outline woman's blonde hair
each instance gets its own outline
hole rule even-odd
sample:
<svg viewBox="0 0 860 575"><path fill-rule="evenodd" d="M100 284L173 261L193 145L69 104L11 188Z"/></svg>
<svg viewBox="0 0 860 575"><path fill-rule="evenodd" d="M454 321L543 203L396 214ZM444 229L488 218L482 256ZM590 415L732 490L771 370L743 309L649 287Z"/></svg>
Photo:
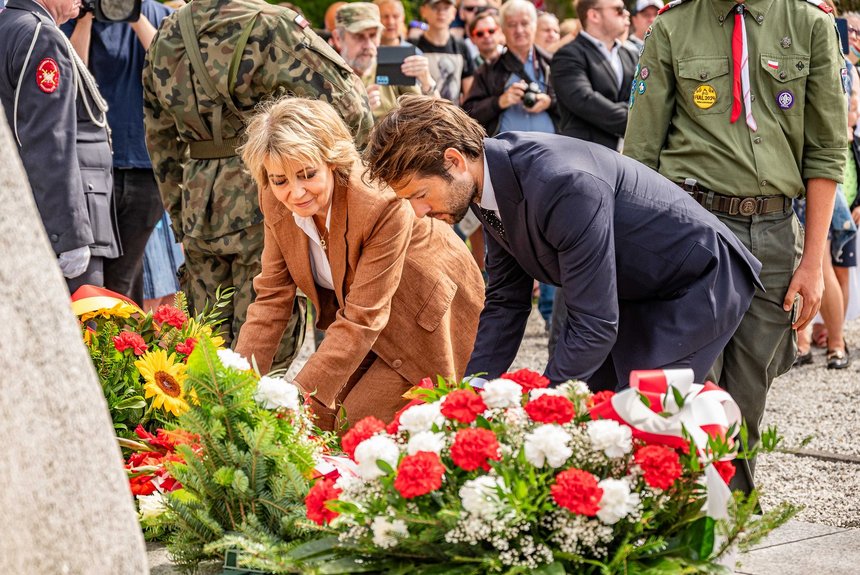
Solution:
<svg viewBox="0 0 860 575"><path fill-rule="evenodd" d="M268 188L268 174L264 165L267 158L276 160L283 164L301 168L309 165L324 164L332 169L337 179L343 182L347 181L353 164L360 159L350 133L344 122L332 106L322 101L291 97L282 98L261 104L249 121L246 130L246 142L238 150L246 167L256 181L260 190Z"/></svg>

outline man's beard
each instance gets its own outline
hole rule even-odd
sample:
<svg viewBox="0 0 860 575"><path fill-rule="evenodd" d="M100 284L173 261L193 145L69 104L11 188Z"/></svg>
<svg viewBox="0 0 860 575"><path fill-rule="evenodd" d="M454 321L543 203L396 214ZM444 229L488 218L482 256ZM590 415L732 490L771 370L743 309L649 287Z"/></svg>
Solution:
<svg viewBox="0 0 860 575"><path fill-rule="evenodd" d="M372 67L374 60L374 55L360 54L351 60L345 59L350 67L358 76L362 76Z"/></svg>
<svg viewBox="0 0 860 575"><path fill-rule="evenodd" d="M477 198L479 190L475 181L470 177L465 181L460 181L454 180L449 185L449 193L451 200L445 211L433 212L427 213L428 216L443 220L452 225L458 223L465 217L469 210L471 204Z"/></svg>

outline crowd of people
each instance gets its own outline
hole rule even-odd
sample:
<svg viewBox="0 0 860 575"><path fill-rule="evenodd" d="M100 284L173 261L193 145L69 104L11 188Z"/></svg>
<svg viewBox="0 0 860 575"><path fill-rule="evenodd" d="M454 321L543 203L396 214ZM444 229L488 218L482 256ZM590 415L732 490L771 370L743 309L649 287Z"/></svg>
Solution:
<svg viewBox="0 0 860 575"><path fill-rule="evenodd" d="M472 376L476 387L511 368L535 299L546 323L550 356L545 375L553 383L582 378L595 390L624 388L631 370L684 367L728 390L742 408L752 445L758 440L768 387L794 364L811 363L810 345L824 345L828 369L849 368L851 354L842 329L852 303L850 288L860 210L854 136L858 117L860 16L847 14L847 50L840 49L832 5L823 0L764 1L698 0L575 0L576 19L560 19L529 0L423 0L410 24L401 0L331 3L322 22L309 22L296 6L252 0L196 0L185 6L142 0L140 17L131 23L98 21L75 0L8 0L0 18L0 96L46 230L71 291L84 284L101 285L151 306L181 287L196 312L227 288L234 290L222 312L224 340L265 370L289 367L302 344L310 310L318 347L295 380L310 396L322 427L335 430L368 414L390 419L404 403L403 393L427 375ZM752 489L754 462L741 460L733 487Z"/></svg>

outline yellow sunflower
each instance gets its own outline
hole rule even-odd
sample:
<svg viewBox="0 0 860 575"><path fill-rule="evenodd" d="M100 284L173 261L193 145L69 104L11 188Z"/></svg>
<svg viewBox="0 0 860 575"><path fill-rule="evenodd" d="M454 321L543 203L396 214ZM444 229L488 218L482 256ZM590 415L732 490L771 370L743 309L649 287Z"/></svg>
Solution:
<svg viewBox="0 0 860 575"><path fill-rule="evenodd" d="M211 341L212 345L217 349L223 348L225 343L223 338L219 335L213 335L211 327L200 323L193 318L188 321L188 337L192 337L198 340L203 336L208 337Z"/></svg>
<svg viewBox="0 0 860 575"><path fill-rule="evenodd" d="M184 388L186 365L176 361L175 353L169 355L162 349L157 349L146 353L134 364L145 379L144 389L146 398L154 397L153 402L153 407L162 409L177 417L189 409Z"/></svg>
<svg viewBox="0 0 860 575"><path fill-rule="evenodd" d="M95 309L80 310L73 308L79 316L81 323L85 323L91 319L100 317L109 318L114 318L127 319L132 315L141 311L139 308L123 301L122 301L111 307L102 307Z"/></svg>

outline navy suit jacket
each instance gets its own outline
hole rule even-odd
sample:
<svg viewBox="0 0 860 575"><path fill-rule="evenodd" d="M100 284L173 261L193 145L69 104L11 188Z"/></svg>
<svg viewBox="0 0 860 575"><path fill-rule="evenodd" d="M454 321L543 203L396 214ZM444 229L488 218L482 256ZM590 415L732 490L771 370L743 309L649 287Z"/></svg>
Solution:
<svg viewBox="0 0 860 575"><path fill-rule="evenodd" d="M562 287L569 319L545 373L555 383L573 379L587 380L611 354L637 369L650 369L676 361L733 332L752 300L761 265L729 229L676 185L645 166L599 145L559 135L509 132L484 141L485 154L505 233L504 239L488 225L484 226L488 249L487 266L489 282L474 350L466 373L484 373L496 378L510 367L519 348L531 309L532 279ZM472 210L483 220L475 205Z"/></svg>

